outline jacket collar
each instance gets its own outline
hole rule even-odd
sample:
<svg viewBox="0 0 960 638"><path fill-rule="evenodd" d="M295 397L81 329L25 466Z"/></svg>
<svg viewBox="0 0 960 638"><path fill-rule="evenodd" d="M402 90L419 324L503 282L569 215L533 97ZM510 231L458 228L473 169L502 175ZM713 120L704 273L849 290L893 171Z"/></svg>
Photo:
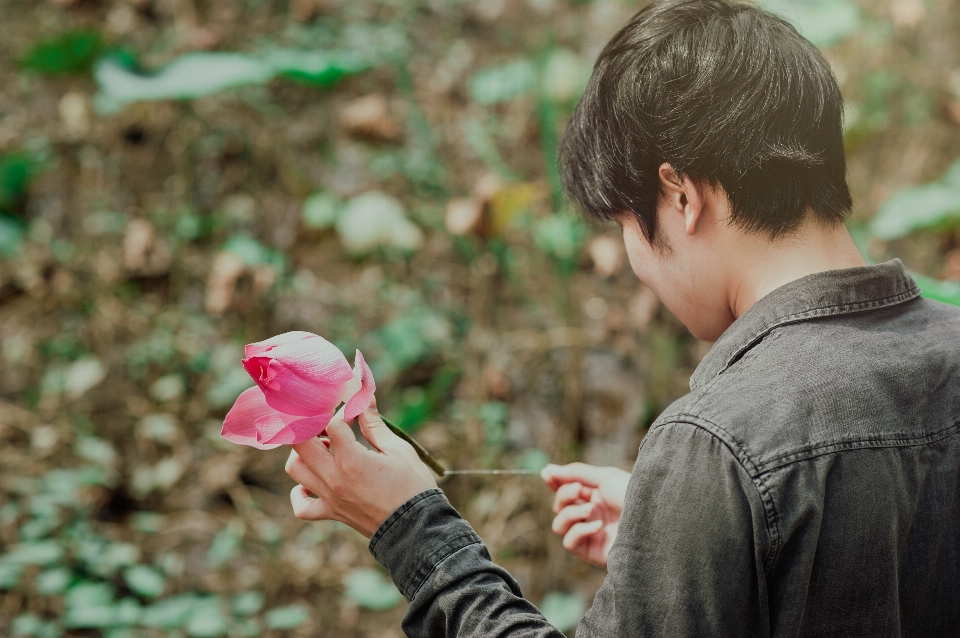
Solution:
<svg viewBox="0 0 960 638"><path fill-rule="evenodd" d="M741 316L724 332L701 362L690 379L691 390L695 391L713 378L722 373L772 330L783 325L824 317L851 314L895 305L920 297L921 291L898 258L882 264L816 273L801 278L779 287L759 300Z"/></svg>

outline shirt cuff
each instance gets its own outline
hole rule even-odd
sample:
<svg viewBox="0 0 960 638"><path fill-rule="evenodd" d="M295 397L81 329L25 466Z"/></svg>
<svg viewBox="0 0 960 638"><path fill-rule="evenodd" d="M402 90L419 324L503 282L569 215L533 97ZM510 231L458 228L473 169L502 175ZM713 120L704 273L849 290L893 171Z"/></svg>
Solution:
<svg viewBox="0 0 960 638"><path fill-rule="evenodd" d="M389 516L374 533L369 544L369 550L376 559L387 568L394 582L407 600L412 600L422 585L438 565L449 556L467 546L483 543L466 520L460 517L439 488L433 488L420 493L410 499Z"/></svg>

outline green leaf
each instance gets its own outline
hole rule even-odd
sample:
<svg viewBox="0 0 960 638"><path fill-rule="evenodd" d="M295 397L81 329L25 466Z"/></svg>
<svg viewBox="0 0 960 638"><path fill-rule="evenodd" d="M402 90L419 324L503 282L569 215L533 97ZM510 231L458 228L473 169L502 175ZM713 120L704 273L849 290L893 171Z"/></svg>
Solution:
<svg viewBox="0 0 960 638"><path fill-rule="evenodd" d="M898 192L884 204L870 222L870 231L879 238L889 240L902 237L916 230L927 229L942 229L951 228L960 224L960 187L939 183L932 183Z"/></svg>
<svg viewBox="0 0 960 638"><path fill-rule="evenodd" d="M327 229L333 227L337 219L340 207L340 203L338 199L329 193L323 192L317 192L308 197L303 204L302 215L304 222L310 227L321 230Z"/></svg>
<svg viewBox="0 0 960 638"><path fill-rule="evenodd" d="M123 574L124 580L133 592L145 598L154 598L162 594L165 588L166 584L165 578L157 571L149 567L141 565L134 565L124 570Z"/></svg>
<svg viewBox="0 0 960 638"><path fill-rule="evenodd" d="M74 449L77 455L94 463L105 466L109 466L113 464L117 457L117 452L113 444L108 441L94 437L85 436L78 439Z"/></svg>
<svg viewBox="0 0 960 638"><path fill-rule="evenodd" d="M255 638L261 636L263 632L259 621L255 618L239 618L234 620L230 627L229 632L230 636L240 636L250 638Z"/></svg>
<svg viewBox="0 0 960 638"><path fill-rule="evenodd" d="M114 593L113 588L109 583L94 581L82 581L71 587L67 592L65 598L65 604L68 609L75 608L107 607L114 601Z"/></svg>
<svg viewBox="0 0 960 638"><path fill-rule="evenodd" d="M15 545L9 553L0 557L0 561L10 564L25 565L47 565L58 562L63 556L64 548L54 541L41 541L39 542L28 542Z"/></svg>
<svg viewBox="0 0 960 638"><path fill-rule="evenodd" d="M800 33L818 47L829 46L840 42L860 29L862 25L862 19L858 6L850 0L760 0L761 7L783 18L795 26Z"/></svg>
<svg viewBox="0 0 960 638"><path fill-rule="evenodd" d="M292 49L277 49L260 55L226 52L194 52L181 56L156 73L148 75L135 72L116 59L104 58L94 68L94 76L101 89L96 102L100 110L113 111L127 103L173 99L191 99L210 95L244 85L263 85L279 75L323 86L329 86L345 76L360 72L368 67L363 58L348 52L309 51Z"/></svg>
<svg viewBox="0 0 960 638"><path fill-rule="evenodd" d="M960 306L960 284L953 282L945 281L941 281L921 275L915 274L911 274L921 289L925 297L938 301L956 306Z"/></svg>
<svg viewBox="0 0 960 638"><path fill-rule="evenodd" d="M165 520L163 515L153 512L136 512L131 517L131 523L133 528L143 533L154 534L159 532L162 528Z"/></svg>
<svg viewBox="0 0 960 638"><path fill-rule="evenodd" d="M232 601L231 607L234 614L242 616L249 616L258 613L262 608L264 601L263 593L256 591L249 591L235 595Z"/></svg>
<svg viewBox="0 0 960 638"><path fill-rule="evenodd" d="M499 401L487 401L479 405L479 417L482 423L486 445L490 448L495 449L500 449L506 444L506 426L509 414L509 409L506 403Z"/></svg>
<svg viewBox="0 0 960 638"><path fill-rule="evenodd" d="M349 52L310 51L293 49L283 49L267 53L266 60L281 76L317 86L324 87L332 86L345 77L364 71L370 67L369 62L362 56Z"/></svg>
<svg viewBox="0 0 960 638"><path fill-rule="evenodd" d="M578 624L584 615L586 606L582 598L577 595L554 591L546 594L539 607L541 612L550 624L562 632L570 631Z"/></svg>
<svg viewBox="0 0 960 638"><path fill-rule="evenodd" d="M264 617L264 621L267 628L279 630L292 629L301 626L309 620L309 615L306 609L301 605L293 605L273 609L265 613Z"/></svg>
<svg viewBox="0 0 960 638"><path fill-rule="evenodd" d="M183 627L190 619L201 598L195 594L189 593L175 596L158 601L146 607L140 621L143 626L164 629L175 629Z"/></svg>
<svg viewBox="0 0 960 638"><path fill-rule="evenodd" d="M531 470L541 470L549 464L549 458L546 453L542 450L534 448L526 451L517 458L516 466L518 469Z"/></svg>
<svg viewBox="0 0 960 638"><path fill-rule="evenodd" d="M475 74L471 83L471 94L474 101L483 104L493 104L508 101L520 96L532 90L537 84L537 70L531 61L526 59L519 59L502 65L482 69Z"/></svg>
<svg viewBox="0 0 960 638"><path fill-rule="evenodd" d="M241 393L255 384L243 368L236 367L218 379L207 391L206 398L209 404L216 409L232 405Z"/></svg>
<svg viewBox="0 0 960 638"><path fill-rule="evenodd" d="M38 593L45 595L55 595L62 594L70 584L73 577L71 571L64 567L60 567L42 571L37 577L35 583L35 587Z"/></svg>
<svg viewBox="0 0 960 638"><path fill-rule="evenodd" d="M0 562L0 591L12 589L18 585L23 571L23 566L18 564L13 564Z"/></svg>
<svg viewBox="0 0 960 638"><path fill-rule="evenodd" d="M23 199L29 188L30 182L34 174L34 163L21 153L9 153L0 158L0 209L13 207Z"/></svg>
<svg viewBox="0 0 960 638"><path fill-rule="evenodd" d="M369 568L356 568L347 574L345 580L347 597L363 608L374 610L386 610L395 607L403 600L403 596L391 581L378 570Z"/></svg>
<svg viewBox="0 0 960 638"><path fill-rule="evenodd" d="M244 531L242 525L237 521L233 521L226 526L215 536L207 553L207 561L210 566L215 568L220 566L232 558L236 555L241 545Z"/></svg>
<svg viewBox="0 0 960 638"><path fill-rule="evenodd" d="M112 623L117 626L130 626L138 623L143 613L143 607L140 602L130 596L123 599L113 607L114 618Z"/></svg>
<svg viewBox="0 0 960 638"><path fill-rule="evenodd" d="M552 258L563 275L571 274L577 267L580 248L589 236L589 228L581 221L572 215L566 214L558 214L539 221L534 229L534 237L535 245L543 252Z"/></svg>
<svg viewBox="0 0 960 638"><path fill-rule="evenodd" d="M215 638L226 634L229 627L228 621L223 609L222 602L219 597L213 596L199 599L194 608L185 628L186 634L192 638Z"/></svg>
<svg viewBox="0 0 960 638"><path fill-rule="evenodd" d="M255 267L268 262L270 250L263 245L251 236L244 234L239 234L233 236L226 241L222 249L232 253L241 259L247 267Z"/></svg>
<svg viewBox="0 0 960 638"><path fill-rule="evenodd" d="M583 58L569 49L561 48L555 48L547 57L543 68L541 81L543 94L549 99L562 103L578 98L582 93L590 77L591 67Z"/></svg>
<svg viewBox="0 0 960 638"><path fill-rule="evenodd" d="M26 540L38 540L47 536L59 526L60 521L58 515L41 515L23 524L20 528L20 538Z"/></svg>
<svg viewBox="0 0 960 638"><path fill-rule="evenodd" d="M420 386L414 386L404 390L394 423L402 430L412 433L425 421L431 416L433 407L425 389Z"/></svg>
<svg viewBox="0 0 960 638"><path fill-rule="evenodd" d="M140 550L138 546L128 543L86 543L78 550L77 555L91 572L103 577L110 577L123 567L135 564L140 559Z"/></svg>
<svg viewBox="0 0 960 638"><path fill-rule="evenodd" d="M93 31L73 31L35 44L20 60L20 67L46 74L57 75L84 71L90 68L94 61L103 51L103 42L101 36Z"/></svg>
<svg viewBox="0 0 960 638"><path fill-rule="evenodd" d="M13 257L18 254L26 233L23 223L18 219L0 210L0 257Z"/></svg>
<svg viewBox="0 0 960 638"><path fill-rule="evenodd" d="M10 627L14 636L30 636L36 638L58 638L62 635L63 631L56 623L43 620L31 614L24 614L15 618Z"/></svg>
<svg viewBox="0 0 960 638"><path fill-rule="evenodd" d="M415 306L402 315L380 327L370 338L379 347L381 354L372 364L375 376L390 377L428 357L437 347L449 338L450 326L446 319L431 309L421 306Z"/></svg>

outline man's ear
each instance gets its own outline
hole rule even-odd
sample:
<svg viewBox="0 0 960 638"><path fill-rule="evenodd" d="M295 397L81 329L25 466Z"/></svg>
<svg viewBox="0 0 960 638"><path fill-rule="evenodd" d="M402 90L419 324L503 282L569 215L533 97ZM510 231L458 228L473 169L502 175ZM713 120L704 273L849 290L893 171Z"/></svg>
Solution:
<svg viewBox="0 0 960 638"><path fill-rule="evenodd" d="M683 215L684 231L690 236L695 233L703 211L704 201L699 185L695 183L687 177L681 178L669 163L663 163L659 168L660 187L662 195L670 211Z"/></svg>

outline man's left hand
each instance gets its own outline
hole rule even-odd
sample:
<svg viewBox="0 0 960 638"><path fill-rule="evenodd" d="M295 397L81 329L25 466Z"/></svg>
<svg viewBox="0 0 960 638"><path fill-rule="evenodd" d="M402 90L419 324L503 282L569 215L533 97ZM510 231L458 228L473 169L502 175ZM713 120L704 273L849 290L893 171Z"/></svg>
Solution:
<svg viewBox="0 0 960 638"><path fill-rule="evenodd" d="M375 400L359 417L360 432L375 450L370 450L360 443L340 413L333 417L326 429L327 440L316 438L294 445L285 467L286 473L299 484L290 492L295 517L305 520L335 520L343 522L369 538L390 514L412 497L425 490L438 487L430 470L418 457L414 449L385 426L377 410Z"/></svg>

